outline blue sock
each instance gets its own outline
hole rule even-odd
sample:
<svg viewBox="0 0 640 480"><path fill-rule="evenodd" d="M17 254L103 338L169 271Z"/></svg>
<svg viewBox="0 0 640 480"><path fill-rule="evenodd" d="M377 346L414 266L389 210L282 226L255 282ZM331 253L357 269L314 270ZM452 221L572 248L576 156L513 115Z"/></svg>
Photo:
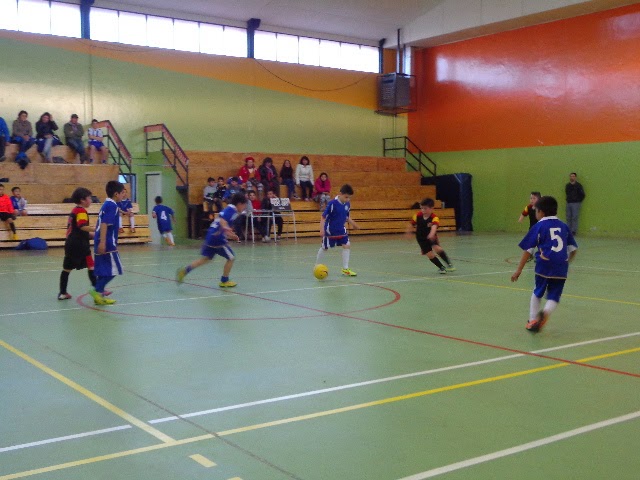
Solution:
<svg viewBox="0 0 640 480"><path fill-rule="evenodd" d="M229 281L229 277L222 276L221 278L221 282L224 283L228 281Z"/></svg>
<svg viewBox="0 0 640 480"><path fill-rule="evenodd" d="M97 276L95 289L98 293L103 294L106 286L114 277L115 276L108 276L106 277L98 277Z"/></svg>
<svg viewBox="0 0 640 480"><path fill-rule="evenodd" d="M193 269L191 265L189 265L185 267L185 272L186 274L190 273Z"/></svg>

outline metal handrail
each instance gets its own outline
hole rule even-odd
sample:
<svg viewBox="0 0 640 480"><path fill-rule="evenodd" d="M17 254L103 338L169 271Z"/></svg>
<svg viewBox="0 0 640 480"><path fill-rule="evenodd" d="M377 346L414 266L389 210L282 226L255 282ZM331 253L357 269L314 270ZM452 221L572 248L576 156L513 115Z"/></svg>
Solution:
<svg viewBox="0 0 640 480"><path fill-rule="evenodd" d="M113 163L119 165L120 173L126 175L132 173L132 156L113 125L109 120L104 120L97 123L98 127L107 129L107 133L104 137L106 140L106 144L109 157L113 162ZM123 165L126 169L126 172L123 167Z"/></svg>
<svg viewBox="0 0 640 480"><path fill-rule="evenodd" d="M145 137L145 149L147 156L149 153L149 142L160 140L161 144L160 150L176 175L183 188L189 187L189 158L180 146L165 124L149 125L144 127ZM154 132L159 132L161 136L153 137L148 135ZM167 155L167 150L171 151L171 155Z"/></svg>
<svg viewBox="0 0 640 480"><path fill-rule="evenodd" d="M404 136L398 136L396 137L391 137L383 138L383 154L386 158L387 152L398 151L402 151L407 165L415 171L418 171L424 178L425 174L424 171L433 176L437 176L437 164L408 137ZM395 142L401 138L403 142L403 147L391 147L387 146L387 141L397 143ZM417 169L413 163L409 162L408 157L413 158L418 165Z"/></svg>

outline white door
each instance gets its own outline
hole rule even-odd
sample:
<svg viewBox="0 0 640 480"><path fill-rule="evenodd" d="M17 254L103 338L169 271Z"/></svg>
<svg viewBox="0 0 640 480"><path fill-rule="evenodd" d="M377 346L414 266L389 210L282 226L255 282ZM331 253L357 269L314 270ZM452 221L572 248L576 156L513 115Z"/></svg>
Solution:
<svg viewBox="0 0 640 480"><path fill-rule="evenodd" d="M146 202L149 219L149 224L152 242L155 244L160 244L162 239L157 227L157 220L152 218L152 212L155 205L155 196L162 196L162 178L160 172L153 172L149 173L146 173Z"/></svg>

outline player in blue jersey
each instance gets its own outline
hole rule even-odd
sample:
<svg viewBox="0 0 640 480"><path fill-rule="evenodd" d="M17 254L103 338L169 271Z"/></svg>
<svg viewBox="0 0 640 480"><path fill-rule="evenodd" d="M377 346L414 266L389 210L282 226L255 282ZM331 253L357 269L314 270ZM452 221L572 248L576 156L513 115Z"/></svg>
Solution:
<svg viewBox="0 0 640 480"><path fill-rule="evenodd" d="M175 244L172 232L172 224L174 220L174 211L169 207L161 204L163 200L161 196L156 196L155 201L156 205L153 209L152 215L157 221L158 230L168 245L175 246Z"/></svg>
<svg viewBox="0 0 640 480"><path fill-rule="evenodd" d="M119 219L120 213L117 203L123 198L124 185L117 181L109 181L106 186L107 197L99 212L95 229L94 240L95 265L94 270L96 278L96 286L88 292L93 297L95 305L109 305L114 304L116 300L105 298L104 294L106 285L117 275L122 275L122 266L117 248Z"/></svg>
<svg viewBox="0 0 640 480"><path fill-rule="evenodd" d="M535 268L535 287L530 302L530 319L526 326L527 330L535 333L541 330L559 303L567 276L569 262L573 260L578 247L568 226L556 217L558 204L554 197L542 196L535 206L538 222L532 227L519 245L524 251L518 266L511 278L511 282L517 281L526 263L534 253L536 261ZM544 309L540 310L541 300L546 291L547 300Z"/></svg>
<svg viewBox="0 0 640 480"><path fill-rule="evenodd" d="M133 211L133 207L131 199L129 198L129 194L125 186L125 188L123 196L121 200L118 204L121 214L119 221L119 232L120 234L124 233L123 222L122 217L127 216L129 219L130 233L135 233L135 217Z"/></svg>
<svg viewBox="0 0 640 480"><path fill-rule="evenodd" d="M340 194L330 201L322 214L320 226L320 233L322 237L322 244L317 255L316 264L322 264L326 250L338 246L343 246L342 259L343 263L342 274L348 276L355 276L358 274L349 268L350 248L350 244L347 230L345 224L349 223L355 230L360 228L350 217L350 211L351 207L350 200L354 192L352 188L349 184L345 184L340 189Z"/></svg>
<svg viewBox="0 0 640 480"><path fill-rule="evenodd" d="M235 193L230 199L230 203L211 224L208 230L203 244L201 250L201 257L185 267L177 269L176 278L177 283L182 283L186 275L194 269L199 267L209 262L217 255L226 259L219 285L224 288L234 287L238 284L230 280L229 275L235 259L234 253L228 243L228 238L238 241L238 237L234 232L231 226L245 208L247 204L247 200L244 194L240 193Z"/></svg>

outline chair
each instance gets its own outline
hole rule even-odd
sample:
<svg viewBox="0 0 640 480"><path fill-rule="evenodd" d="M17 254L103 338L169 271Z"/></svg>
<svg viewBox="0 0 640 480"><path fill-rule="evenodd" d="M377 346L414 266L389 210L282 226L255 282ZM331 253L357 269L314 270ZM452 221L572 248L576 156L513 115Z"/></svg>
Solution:
<svg viewBox="0 0 640 480"><path fill-rule="evenodd" d="M245 213L245 244L248 240L249 234L249 224L251 227L251 233L252 243L255 243L255 239L254 224L253 219L267 219L267 221L272 220L273 226L274 241L277 241L275 220L273 211L259 210L261 211L255 211L250 207L251 203L247 203L247 209Z"/></svg>
<svg viewBox="0 0 640 480"><path fill-rule="evenodd" d="M285 198L271 198L272 211L274 216L274 232L275 230L275 216L277 215L281 217L291 217L293 225L294 235L294 240L297 241L297 230L296 226L295 213L291 206L290 199L285 197ZM287 236L289 236L289 231L287 228Z"/></svg>

